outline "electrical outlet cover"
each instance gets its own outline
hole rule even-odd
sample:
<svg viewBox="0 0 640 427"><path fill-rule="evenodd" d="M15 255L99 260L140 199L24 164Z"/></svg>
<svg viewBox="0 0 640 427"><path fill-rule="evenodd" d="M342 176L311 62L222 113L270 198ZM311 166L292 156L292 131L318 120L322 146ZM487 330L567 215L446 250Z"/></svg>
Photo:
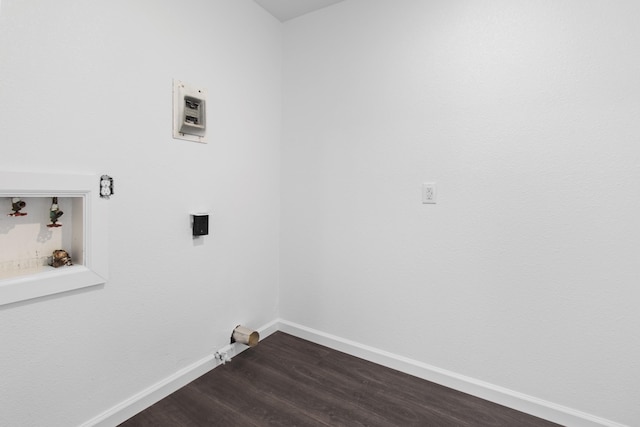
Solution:
<svg viewBox="0 0 640 427"><path fill-rule="evenodd" d="M436 204L436 185L433 181L429 183L423 183L422 188L422 200L423 204Z"/></svg>
<svg viewBox="0 0 640 427"><path fill-rule="evenodd" d="M206 89L193 87L179 80L173 80L173 137L176 139L181 139L195 142L206 143Z"/></svg>

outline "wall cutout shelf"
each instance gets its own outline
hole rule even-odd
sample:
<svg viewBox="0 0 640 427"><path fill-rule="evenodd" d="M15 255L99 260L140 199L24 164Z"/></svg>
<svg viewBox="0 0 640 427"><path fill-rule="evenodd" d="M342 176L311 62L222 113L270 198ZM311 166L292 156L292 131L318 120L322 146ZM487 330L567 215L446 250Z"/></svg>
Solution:
<svg viewBox="0 0 640 427"><path fill-rule="evenodd" d="M99 175L50 174L0 171L0 305L7 304L106 283L108 271L107 248L107 215L105 201L99 198ZM64 249L70 253L73 265L56 268L49 266L49 258L55 249ZM51 227L50 211L53 197L57 197L59 208L64 213L59 219L60 227ZM10 216L13 198L19 198L26 204L20 212L27 212L22 216Z"/></svg>

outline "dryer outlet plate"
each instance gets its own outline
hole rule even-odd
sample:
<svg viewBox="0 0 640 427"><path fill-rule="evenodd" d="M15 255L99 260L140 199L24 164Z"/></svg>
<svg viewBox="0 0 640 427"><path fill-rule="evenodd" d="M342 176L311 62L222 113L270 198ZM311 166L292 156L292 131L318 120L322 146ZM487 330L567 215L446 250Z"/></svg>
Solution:
<svg viewBox="0 0 640 427"><path fill-rule="evenodd" d="M206 143L206 89L194 87L174 78L173 83L173 138L180 139L203 143Z"/></svg>

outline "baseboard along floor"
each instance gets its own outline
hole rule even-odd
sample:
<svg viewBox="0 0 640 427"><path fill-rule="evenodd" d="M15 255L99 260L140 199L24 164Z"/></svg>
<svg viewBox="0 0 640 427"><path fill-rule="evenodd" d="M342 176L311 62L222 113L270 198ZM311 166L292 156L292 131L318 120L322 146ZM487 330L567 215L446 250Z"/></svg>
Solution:
<svg viewBox="0 0 640 427"><path fill-rule="evenodd" d="M232 361L214 369L121 424L120 427L161 426L356 426L361 425L386 427L393 426L493 426L549 427L557 424L364 360L293 336L283 332L276 332L260 342L258 346L235 356Z"/></svg>

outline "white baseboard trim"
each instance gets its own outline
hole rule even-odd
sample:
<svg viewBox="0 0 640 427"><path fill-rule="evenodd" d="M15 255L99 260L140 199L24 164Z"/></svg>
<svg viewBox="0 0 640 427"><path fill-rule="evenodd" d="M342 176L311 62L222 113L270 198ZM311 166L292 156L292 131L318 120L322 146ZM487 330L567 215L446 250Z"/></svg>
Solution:
<svg viewBox="0 0 640 427"><path fill-rule="evenodd" d="M123 422L181 388L220 365L222 363L211 354L165 378L81 425L81 427L113 427ZM278 330L279 321L275 320L257 329L262 340ZM217 351L227 353L231 358L249 348L241 344L235 343L225 346Z"/></svg>
<svg viewBox="0 0 640 427"><path fill-rule="evenodd" d="M277 319L258 329L262 340L278 330L306 340L406 373L474 396L569 427L629 427L615 422L498 386L436 367L391 353L281 319ZM220 365L221 363L211 354L167 377L81 425L81 427L111 427L116 426ZM228 353L232 358L249 347L239 344L232 344L217 350Z"/></svg>
<svg viewBox="0 0 640 427"><path fill-rule="evenodd" d="M629 427L618 423L508 389L407 358L294 323L281 319L277 323L280 331L399 371L508 407L528 414L566 426L587 427Z"/></svg>

